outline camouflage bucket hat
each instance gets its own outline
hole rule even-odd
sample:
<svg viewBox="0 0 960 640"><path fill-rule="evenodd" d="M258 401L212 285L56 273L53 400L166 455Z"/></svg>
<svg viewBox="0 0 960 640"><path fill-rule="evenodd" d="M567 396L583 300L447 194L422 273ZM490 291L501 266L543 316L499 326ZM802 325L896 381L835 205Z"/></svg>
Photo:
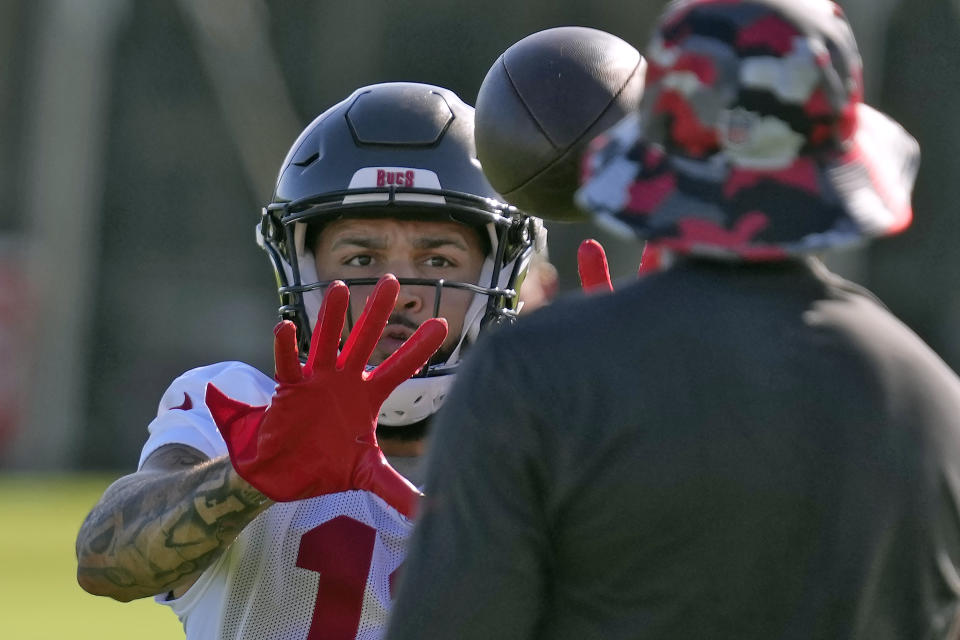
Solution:
<svg viewBox="0 0 960 640"><path fill-rule="evenodd" d="M614 229L638 235L678 252L751 260L767 260L861 242L864 238L895 233L909 226L912 216L910 197L919 162L919 145L899 124L863 103L861 62L854 36L839 6L828 0L681 0L668 6L645 53L648 63L645 94L640 108L594 142L584 161L584 183L577 195L578 204Z"/></svg>

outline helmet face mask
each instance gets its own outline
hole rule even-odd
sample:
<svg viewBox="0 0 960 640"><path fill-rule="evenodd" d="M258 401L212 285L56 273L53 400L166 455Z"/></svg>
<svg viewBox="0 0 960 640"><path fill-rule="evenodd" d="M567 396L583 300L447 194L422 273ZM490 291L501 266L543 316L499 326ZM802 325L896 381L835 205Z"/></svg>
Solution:
<svg viewBox="0 0 960 640"><path fill-rule="evenodd" d="M272 203L265 207L257 231L258 242L271 258L281 299L280 316L296 323L302 358L307 355L311 333L329 280L320 280L308 235L322 225L349 218L453 221L476 229L489 247L477 282L399 277L401 287L433 287L433 315L438 314L443 296L455 291L469 292L472 297L463 320L463 329L449 348L445 348L417 376L400 385L384 405L379 422L386 425L407 425L423 420L439 408L464 349L472 343L485 325L511 322L519 309L518 291L533 253L546 243L541 222L500 201L480 169L473 146L473 110L447 89L414 83L391 83L362 88L312 122L297 140L284 162ZM341 278L350 287L373 285L377 277Z"/></svg>

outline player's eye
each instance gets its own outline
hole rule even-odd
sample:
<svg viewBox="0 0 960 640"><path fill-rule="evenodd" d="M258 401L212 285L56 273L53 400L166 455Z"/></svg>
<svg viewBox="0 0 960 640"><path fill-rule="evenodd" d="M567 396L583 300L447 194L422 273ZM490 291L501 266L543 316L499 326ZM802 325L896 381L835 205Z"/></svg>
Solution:
<svg viewBox="0 0 960 640"><path fill-rule="evenodd" d="M448 267L455 266L453 262L447 258L443 256L431 256L425 260L425 264L430 267L437 268L443 268Z"/></svg>
<svg viewBox="0 0 960 640"><path fill-rule="evenodd" d="M352 256L343 263L348 266L361 267L365 267L370 265L373 260L372 256L364 254Z"/></svg>

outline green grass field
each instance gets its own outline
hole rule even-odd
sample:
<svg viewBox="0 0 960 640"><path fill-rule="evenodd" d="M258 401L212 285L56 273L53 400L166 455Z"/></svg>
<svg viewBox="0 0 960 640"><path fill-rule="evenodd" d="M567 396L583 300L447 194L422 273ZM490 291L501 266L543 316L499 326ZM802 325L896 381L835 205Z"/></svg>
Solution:
<svg viewBox="0 0 960 640"><path fill-rule="evenodd" d="M104 476L43 476L7 474L0 476L0 621L0 638L22 640L151 640L183 638L182 627L173 612L149 599L140 600L125 604L87 594L77 585L75 577L76 565L74 547L76 533L86 513L112 479Z"/></svg>

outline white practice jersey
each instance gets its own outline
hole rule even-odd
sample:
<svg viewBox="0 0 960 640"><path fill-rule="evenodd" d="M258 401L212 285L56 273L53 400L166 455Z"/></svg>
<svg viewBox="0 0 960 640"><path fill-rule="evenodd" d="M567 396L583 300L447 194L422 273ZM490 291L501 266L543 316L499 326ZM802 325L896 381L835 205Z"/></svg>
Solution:
<svg viewBox="0 0 960 640"><path fill-rule="evenodd" d="M229 549L214 563L182 597L169 600L161 594L155 600L171 607L184 625L187 640L242 639L247 640L378 639L384 634L395 578L402 562L412 523L374 494L363 491L349 491L295 502L274 504L247 525ZM172 443L187 444L214 458L225 455L228 450L204 403L206 384L212 382L230 397L252 405L268 405L276 382L247 364L226 362L191 370L174 381L162 397L157 417L149 425L150 436L141 453L140 465L158 447Z"/></svg>

